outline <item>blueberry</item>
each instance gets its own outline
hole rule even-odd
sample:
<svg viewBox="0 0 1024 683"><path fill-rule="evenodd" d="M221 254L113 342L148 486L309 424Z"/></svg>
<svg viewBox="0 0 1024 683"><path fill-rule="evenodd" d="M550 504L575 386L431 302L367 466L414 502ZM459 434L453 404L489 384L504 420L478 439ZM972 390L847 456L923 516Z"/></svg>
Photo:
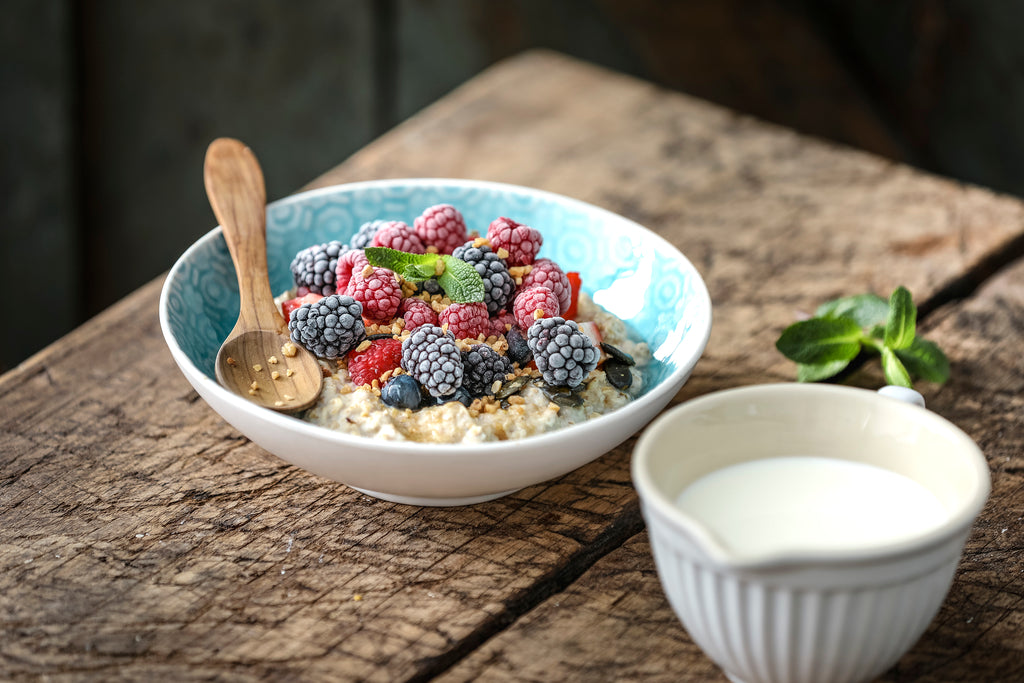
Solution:
<svg viewBox="0 0 1024 683"><path fill-rule="evenodd" d="M474 400L469 391L464 387L460 386L454 393L445 396L437 397L437 403L438 405L454 401L458 401L468 408Z"/></svg>
<svg viewBox="0 0 1024 683"><path fill-rule="evenodd" d="M421 399L420 384L412 377L406 374L400 374L388 381L381 390L381 399L387 405L401 409L415 409L419 407Z"/></svg>

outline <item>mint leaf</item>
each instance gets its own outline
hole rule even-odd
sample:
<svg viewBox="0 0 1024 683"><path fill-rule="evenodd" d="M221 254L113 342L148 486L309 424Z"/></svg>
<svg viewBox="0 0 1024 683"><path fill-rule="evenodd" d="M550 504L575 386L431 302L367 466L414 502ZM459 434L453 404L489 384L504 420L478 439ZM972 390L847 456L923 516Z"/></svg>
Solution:
<svg viewBox="0 0 1024 683"><path fill-rule="evenodd" d="M862 294L836 299L822 304L815 312L814 317L821 318L831 318L844 317L852 319L857 322L860 327L865 328L886 323L890 304L884 299L874 294Z"/></svg>
<svg viewBox="0 0 1024 683"><path fill-rule="evenodd" d="M900 286L891 294L888 305L888 313L885 326L884 339L886 346L894 350L904 349L909 347L915 339L916 317L917 313L909 292L905 287Z"/></svg>
<svg viewBox="0 0 1024 683"><path fill-rule="evenodd" d="M473 266L466 262L449 255L439 255L445 266L443 273L437 277L437 281L452 301L458 303L482 302L484 298L484 286L482 278Z"/></svg>
<svg viewBox="0 0 1024 683"><path fill-rule="evenodd" d="M439 284L453 303L483 302L484 298L484 285L481 277L474 267L461 260L445 254L413 254L383 247L368 247L363 251L371 265L389 269L400 275L407 281L418 282L436 277ZM443 272L437 276L438 263L443 264Z"/></svg>
<svg viewBox="0 0 1024 683"><path fill-rule="evenodd" d="M863 333L860 326L850 318L814 318L789 325L776 342L777 349L790 359L802 364L815 365L831 362L852 360L860 350Z"/></svg>
<svg viewBox="0 0 1024 683"><path fill-rule="evenodd" d="M850 360L838 360L824 363L811 365L802 363L798 364L797 373L797 380L800 382L815 382L830 378L836 375L849 365Z"/></svg>
<svg viewBox="0 0 1024 683"><path fill-rule="evenodd" d="M935 343L916 336L911 345L904 349L896 350L896 354L911 375L932 382L943 383L949 379L950 371L950 365L947 357Z"/></svg>
<svg viewBox="0 0 1024 683"><path fill-rule="evenodd" d="M388 269L398 274L412 282L417 282L433 277L435 265L439 257L439 254L413 254L385 247L368 247L363 251L371 265ZM420 272L429 272L429 275L420 276ZM412 277L405 277L407 272Z"/></svg>
<svg viewBox="0 0 1024 683"><path fill-rule="evenodd" d="M400 273L404 279L410 282L420 282L431 278L435 276L435 266L424 264L410 264L405 265Z"/></svg>
<svg viewBox="0 0 1024 683"><path fill-rule="evenodd" d="M911 388L912 386L911 380L908 372L893 350L887 346L883 346L881 350L882 369L887 382L890 384Z"/></svg>

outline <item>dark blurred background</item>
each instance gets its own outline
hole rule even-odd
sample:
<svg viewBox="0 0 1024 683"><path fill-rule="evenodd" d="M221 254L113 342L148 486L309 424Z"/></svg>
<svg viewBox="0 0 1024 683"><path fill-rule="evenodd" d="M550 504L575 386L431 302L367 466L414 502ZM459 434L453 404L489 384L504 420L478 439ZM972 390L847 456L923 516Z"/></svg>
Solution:
<svg viewBox="0 0 1024 683"><path fill-rule="evenodd" d="M238 137L253 147L264 167L270 200L289 194L395 125L496 61L533 47L550 48L787 126L952 177L1024 196L1024 86L1024 3L958 0L152 0L5 0L0 22L0 141L0 287L8 302L0 316L0 371L8 368L167 269L189 244L216 224L203 192L201 169L205 147L217 135Z"/></svg>

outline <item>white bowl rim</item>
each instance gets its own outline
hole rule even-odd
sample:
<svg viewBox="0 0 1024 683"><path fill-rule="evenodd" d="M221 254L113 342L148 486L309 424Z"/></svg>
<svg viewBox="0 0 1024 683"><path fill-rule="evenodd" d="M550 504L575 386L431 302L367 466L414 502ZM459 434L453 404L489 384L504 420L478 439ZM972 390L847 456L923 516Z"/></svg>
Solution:
<svg viewBox="0 0 1024 683"><path fill-rule="evenodd" d="M918 554L937 548L969 529L985 504L991 489L991 473L985 456L976 443L956 425L933 411L879 394L871 390L843 385L790 382L757 384L714 391L668 409L651 422L640 436L634 449L631 465L631 475L641 501L655 510L658 515L691 536L714 564L739 570L760 571L803 566L830 564L866 564ZM703 526L678 510L670 497L663 494L646 466L651 450L649 446L683 413L733 400L739 395L767 394L776 391L789 392L875 396L880 400L892 402L887 409L902 412L908 420L930 424L963 447L978 477L979 485L972 496L943 523L930 531L910 539L881 544L865 549L835 549L767 554L754 558L737 557Z"/></svg>
<svg viewBox="0 0 1024 683"><path fill-rule="evenodd" d="M491 455L510 454L521 449L526 442L533 448L542 448L549 442L553 446L568 435L587 428L591 421L576 424L521 439L478 443L428 443L409 441L384 441L365 436L342 433L300 419L263 408L222 387L195 366L174 338L167 313L170 287L175 274L191 253L222 232L218 225L199 238L178 258L165 277L159 300L159 320L165 341L177 365L191 371L190 381L200 381L205 391L245 413L266 421L272 426L343 446L357 446L362 450L409 454L430 453L432 457L463 456L469 452L484 450ZM678 248L653 231L626 217L590 203L553 192L512 184L491 181L451 178L395 178L343 183L297 193L268 203L267 210L346 190L383 189L395 186L426 186L449 184L473 188L510 191L540 196L562 204L574 205L585 211L602 214L642 232L655 242L657 251L673 253L695 274L693 292L695 304L707 312L687 334L699 336L698 352L672 372L648 392L607 415L599 416L596 420L624 411L642 410L646 405L660 401L667 404L678 389L677 385L685 381L703 353L710 335L712 322L711 299L705 282L696 267Z"/></svg>

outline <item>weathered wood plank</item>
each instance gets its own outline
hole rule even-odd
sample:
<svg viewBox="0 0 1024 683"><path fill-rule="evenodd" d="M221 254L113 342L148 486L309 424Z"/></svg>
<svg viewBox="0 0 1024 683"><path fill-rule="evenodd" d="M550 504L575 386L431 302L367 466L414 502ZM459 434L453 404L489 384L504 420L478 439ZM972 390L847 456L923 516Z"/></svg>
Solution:
<svg viewBox="0 0 1024 683"><path fill-rule="evenodd" d="M930 408L953 421L979 442L992 467L993 492L972 533L947 600L921 641L880 681L899 683L983 682L1024 678L1024 590L1024 355L1024 260L1019 261L966 301L944 307L929 320L924 332L948 351L954 371L950 382L931 394ZM445 682L477 680L502 681L586 680L723 681L727 680L698 649L677 621L660 588L645 531L599 561L574 584L550 598L438 679ZM878 385L878 373L866 368L863 383Z"/></svg>
<svg viewBox="0 0 1024 683"><path fill-rule="evenodd" d="M7 638L0 642L0 673L10 677L146 678L391 680L422 679L444 670L639 530L636 502L628 477L629 444L559 480L487 504L454 510L415 509L376 501L284 465L241 437L214 415L181 378L164 347L156 322L156 281L0 379L0 530L0 612ZM936 292L1011 242L1024 226L1021 204L827 145L549 53L532 53L495 68L395 130L314 184L409 175L467 176L524 183L594 201L649 224L688 252L707 277L717 309L712 345L681 397L727 386L792 376L792 367L771 349L777 329L824 297L904 282L920 297Z"/></svg>

